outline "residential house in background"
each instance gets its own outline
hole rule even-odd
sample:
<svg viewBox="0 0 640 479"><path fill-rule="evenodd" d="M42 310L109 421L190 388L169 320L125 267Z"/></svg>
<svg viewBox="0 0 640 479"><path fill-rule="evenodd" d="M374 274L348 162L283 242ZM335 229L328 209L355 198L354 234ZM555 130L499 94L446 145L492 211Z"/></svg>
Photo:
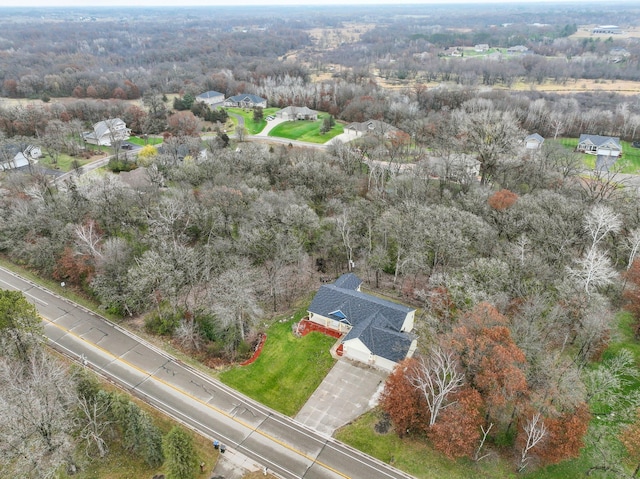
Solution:
<svg viewBox="0 0 640 479"><path fill-rule="evenodd" d="M576 150L580 152L600 156L614 157L616 158L620 156L622 152L622 149L619 138L615 137L602 136L598 135L581 134L579 140Z"/></svg>
<svg viewBox="0 0 640 479"><path fill-rule="evenodd" d="M301 107L295 106L289 106L275 113L275 116L280 119L287 120L309 120L314 121L318 119L318 114L316 111L312 110L305 106Z"/></svg>
<svg viewBox="0 0 640 479"><path fill-rule="evenodd" d="M0 171L22 168L30 165L42 156L42 150L37 146L33 145L29 145L24 149L19 146L5 146L5 151L3 151L1 158L5 161L0 163Z"/></svg>
<svg viewBox="0 0 640 479"><path fill-rule="evenodd" d="M388 139L393 134L402 131L389 124L379 120L370 119L364 122L355 122L348 125L344 128L344 133L351 134L355 136L360 136L369 134Z"/></svg>
<svg viewBox="0 0 640 479"><path fill-rule="evenodd" d="M267 100L256 95L250 94L240 94L227 98L224 102L224 106L229 107L252 108L260 107L265 108L267 107Z"/></svg>
<svg viewBox="0 0 640 479"><path fill-rule="evenodd" d="M87 143L104 146L112 146L113 143L125 141L130 138L131 130L127 128L125 122L119 118L114 118L98 122L93 125L93 131L83 133L83 138Z"/></svg>
<svg viewBox="0 0 640 479"><path fill-rule="evenodd" d="M309 321L344 334L336 352L344 357L390 372L398 362L414 354L418 340L411 332L414 325L415 310L400 304L361 292L360 287L363 281L351 272L343 275L331 284L321 286L308 309Z"/></svg>
<svg viewBox="0 0 640 479"><path fill-rule="evenodd" d="M528 47L527 47L523 45L518 45L507 48L507 53L517 54L518 53L523 54L528 52L529 51Z"/></svg>
<svg viewBox="0 0 640 479"><path fill-rule="evenodd" d="M530 150L537 150L541 148L545 140L542 136L537 133L529 135L524 139L525 149Z"/></svg>
<svg viewBox="0 0 640 479"><path fill-rule="evenodd" d="M474 47L474 51L479 53L488 51L489 49L489 45L485 43L483 44L476 44Z"/></svg>
<svg viewBox="0 0 640 479"><path fill-rule="evenodd" d="M210 106L214 105L218 105L223 103L225 99L225 94L215 91L208 91L200 94L196 98L196 102L203 102Z"/></svg>
<svg viewBox="0 0 640 479"><path fill-rule="evenodd" d="M596 27L592 30L592 34L623 34L624 32L619 26L615 25L601 25Z"/></svg>

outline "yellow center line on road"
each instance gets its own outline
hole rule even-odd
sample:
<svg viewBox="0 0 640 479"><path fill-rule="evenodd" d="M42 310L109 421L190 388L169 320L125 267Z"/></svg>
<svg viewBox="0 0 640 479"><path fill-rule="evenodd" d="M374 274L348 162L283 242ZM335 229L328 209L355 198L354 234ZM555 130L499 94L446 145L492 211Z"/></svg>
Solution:
<svg viewBox="0 0 640 479"><path fill-rule="evenodd" d="M116 355L104 348L83 338L79 335L47 318L41 316L42 319L51 325L87 344L107 355L119 362L141 373L146 376L155 380L173 390L184 395L210 409L224 416L242 426L276 443L302 457L346 479L351 479L350 477L323 463L305 453L286 443L255 427L217 407L194 396L188 392L170 383Z"/></svg>

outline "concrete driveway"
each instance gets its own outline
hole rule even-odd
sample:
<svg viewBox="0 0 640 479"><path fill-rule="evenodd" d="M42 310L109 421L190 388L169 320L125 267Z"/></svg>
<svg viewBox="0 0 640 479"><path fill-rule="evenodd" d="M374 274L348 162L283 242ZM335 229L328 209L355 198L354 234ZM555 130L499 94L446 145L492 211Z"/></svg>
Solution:
<svg viewBox="0 0 640 479"><path fill-rule="evenodd" d="M336 429L352 421L377 404L377 398L383 387L388 374L379 370L358 365L345 359L339 359L320 385L300 411L295 418L299 422L320 432L331 436Z"/></svg>

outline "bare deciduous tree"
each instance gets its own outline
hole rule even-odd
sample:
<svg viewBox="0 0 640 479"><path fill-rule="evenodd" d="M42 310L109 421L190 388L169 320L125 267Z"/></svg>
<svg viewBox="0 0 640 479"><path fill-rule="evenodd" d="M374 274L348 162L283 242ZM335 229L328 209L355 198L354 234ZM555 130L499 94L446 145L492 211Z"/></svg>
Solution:
<svg viewBox="0 0 640 479"><path fill-rule="evenodd" d="M441 410L448 406L447 397L462 386L464 375L458 371L457 361L452 352L446 352L438 346L432 349L427 357L420 356L415 367L409 374L409 379L412 385L420 391L425 398L430 415L429 426L435 424Z"/></svg>
<svg viewBox="0 0 640 479"><path fill-rule="evenodd" d="M3 477L42 478L53 477L57 468L67 460L73 448L72 431L74 427L73 407L78 402L71 377L63 364L55 360L41 349L36 349L31 353L29 361L25 362L4 358L0 359L0 415L0 466Z"/></svg>
<svg viewBox="0 0 640 479"><path fill-rule="evenodd" d="M530 458L530 451L540 443L547 436L547 428L542 419L540 413L536 412L532 417L528 419L524 427L525 443L521 450L518 468L519 473L526 468Z"/></svg>

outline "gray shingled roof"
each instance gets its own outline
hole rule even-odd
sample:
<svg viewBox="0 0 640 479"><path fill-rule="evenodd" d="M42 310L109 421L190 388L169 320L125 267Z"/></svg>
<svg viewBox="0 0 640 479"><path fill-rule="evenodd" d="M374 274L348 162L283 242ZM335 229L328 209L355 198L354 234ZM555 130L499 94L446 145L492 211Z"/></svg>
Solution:
<svg viewBox="0 0 640 479"><path fill-rule="evenodd" d="M403 360L407 355L413 340L413 336L407 333L401 333L390 330L386 328L380 328L375 326L375 321L371 321L373 322L363 330L358 337L374 355L396 362ZM351 332L345 337L344 341L351 339Z"/></svg>
<svg viewBox="0 0 640 479"><path fill-rule="evenodd" d="M538 142L543 143L544 142L544 138L539 134L538 133L534 133L529 135L525 138L525 141L527 141L531 139L533 140L537 140Z"/></svg>
<svg viewBox="0 0 640 479"><path fill-rule="evenodd" d="M230 97L227 100L237 103L240 102L250 102L256 104L266 101L265 99L253 94L241 94Z"/></svg>
<svg viewBox="0 0 640 479"><path fill-rule="evenodd" d="M620 147L620 142L619 138L615 137L601 136L599 135L581 134L579 140L579 144L583 143L584 141L588 141L596 146L600 146L610 141L615 142L616 146Z"/></svg>
<svg viewBox="0 0 640 479"><path fill-rule="evenodd" d="M413 340L413 335L400 331L408 313L414 311L412 308L364 293L357 290L362 281L355 275L350 273L340 277L335 283L321 286L308 309L310 312L348 324L352 328L342 342L359 338L369 349L375 355L397 362L405 357ZM343 318L336 312L342 312Z"/></svg>
<svg viewBox="0 0 640 479"><path fill-rule="evenodd" d="M208 91L206 92L201 94L196 97L199 99L216 98L220 96L224 96L224 94L216 91Z"/></svg>
<svg viewBox="0 0 640 479"><path fill-rule="evenodd" d="M362 280L353 273L346 273L339 277L333 284L337 287L344 289L357 290L362 283Z"/></svg>

